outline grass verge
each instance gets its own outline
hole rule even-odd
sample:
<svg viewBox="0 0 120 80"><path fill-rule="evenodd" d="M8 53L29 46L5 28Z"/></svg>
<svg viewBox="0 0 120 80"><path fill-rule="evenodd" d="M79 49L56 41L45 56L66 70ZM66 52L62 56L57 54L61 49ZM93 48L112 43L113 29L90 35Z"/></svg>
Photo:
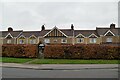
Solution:
<svg viewBox="0 0 120 80"><path fill-rule="evenodd" d="M25 63L34 59L29 58L13 58L5 57L1 57L0 60L0 62L7 63Z"/></svg>
<svg viewBox="0 0 120 80"><path fill-rule="evenodd" d="M75 59L77 60L67 59L38 59L24 58L14 58L4 57L0 57L0 62L7 63L23 63L30 62L30 64L119 64L119 62L120 60L81 60Z"/></svg>
<svg viewBox="0 0 120 80"><path fill-rule="evenodd" d="M30 64L119 64L119 61L117 60L76 60L62 59L38 59L36 60L31 62Z"/></svg>

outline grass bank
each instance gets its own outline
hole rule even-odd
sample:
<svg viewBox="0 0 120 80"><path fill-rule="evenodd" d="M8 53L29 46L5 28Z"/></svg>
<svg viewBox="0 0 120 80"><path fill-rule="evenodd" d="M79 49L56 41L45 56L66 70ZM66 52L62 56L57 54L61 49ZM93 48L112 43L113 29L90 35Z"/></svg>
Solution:
<svg viewBox="0 0 120 80"><path fill-rule="evenodd" d="M80 60L76 59L78 60L66 59L38 59L24 58L16 58L2 57L4 58L0 58L0 62L7 63L23 63L30 62L30 64L119 64L119 62L120 60Z"/></svg>

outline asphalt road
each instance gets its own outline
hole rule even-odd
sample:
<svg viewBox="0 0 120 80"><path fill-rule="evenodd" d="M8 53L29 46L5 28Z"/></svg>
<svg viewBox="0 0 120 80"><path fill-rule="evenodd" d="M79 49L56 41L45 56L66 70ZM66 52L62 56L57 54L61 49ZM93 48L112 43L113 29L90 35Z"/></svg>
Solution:
<svg viewBox="0 0 120 80"><path fill-rule="evenodd" d="M2 77L5 78L118 78L118 69L89 69L73 70L40 70L28 69L12 68L2 68Z"/></svg>

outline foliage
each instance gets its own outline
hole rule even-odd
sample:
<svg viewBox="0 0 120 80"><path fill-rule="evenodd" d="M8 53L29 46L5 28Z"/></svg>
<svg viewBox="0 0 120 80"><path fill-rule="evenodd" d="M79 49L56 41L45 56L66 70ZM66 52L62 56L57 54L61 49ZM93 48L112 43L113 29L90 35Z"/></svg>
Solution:
<svg viewBox="0 0 120 80"><path fill-rule="evenodd" d="M38 53L37 49L38 49L37 45L33 45L27 44L28 45L21 44L17 44L11 45L13 44L8 44L6 45L2 45L2 56L5 57L29 57L30 58L37 57L37 53Z"/></svg>
<svg viewBox="0 0 120 80"><path fill-rule="evenodd" d="M108 46L100 44L101 45L95 44L94 45L92 44L85 45L81 44L82 45L48 45L45 47L44 54L45 58L58 58L73 59L120 59L120 50L119 52L120 47L118 46L110 46L110 45Z"/></svg>

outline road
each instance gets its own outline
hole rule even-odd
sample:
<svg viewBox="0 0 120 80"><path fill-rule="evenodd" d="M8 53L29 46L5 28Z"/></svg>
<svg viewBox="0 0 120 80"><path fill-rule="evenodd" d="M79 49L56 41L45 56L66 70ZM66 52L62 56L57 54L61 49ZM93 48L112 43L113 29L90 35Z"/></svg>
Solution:
<svg viewBox="0 0 120 80"><path fill-rule="evenodd" d="M2 77L5 78L118 78L118 69L89 69L73 70L40 70L28 69L12 68L2 68Z"/></svg>

